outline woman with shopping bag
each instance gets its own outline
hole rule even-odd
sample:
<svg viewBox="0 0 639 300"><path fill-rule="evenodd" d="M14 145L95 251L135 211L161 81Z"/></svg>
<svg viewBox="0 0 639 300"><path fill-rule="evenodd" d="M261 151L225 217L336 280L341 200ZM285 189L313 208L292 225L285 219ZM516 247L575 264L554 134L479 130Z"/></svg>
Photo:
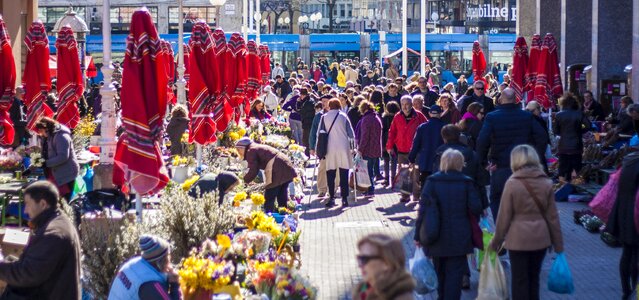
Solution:
<svg viewBox="0 0 639 300"><path fill-rule="evenodd" d="M414 239L417 246L421 246L426 256L432 257L438 279L438 291L439 299L450 300L457 300L461 298L462 280L467 268L467 255L473 252L472 234L469 213L479 215L482 209L479 194L472 180L461 172L464 165L464 157L458 150L450 149L443 153L440 166L440 171L428 177L421 198Z"/></svg>
<svg viewBox="0 0 639 300"><path fill-rule="evenodd" d="M374 196L375 188L375 177L374 166L379 164L379 159L382 154L382 143L381 139L382 133L382 122L378 115L376 114L374 105L368 101L362 101L359 106L359 110L362 116L356 127L355 135L356 139L358 152L367 164L367 172L370 179L370 186L368 190L364 195L368 197Z"/></svg>
<svg viewBox="0 0 639 300"><path fill-rule="evenodd" d="M502 246L509 251L511 266L512 279L511 283L513 300L528 299L534 300L539 298L539 276L546 251L551 245L558 254L563 253L563 239L551 181L545 173L535 149L528 145L519 145L512 150L510 160L513 173L506 183L502 194L499 212L497 217L495 235L489 246L491 250L498 251Z"/></svg>

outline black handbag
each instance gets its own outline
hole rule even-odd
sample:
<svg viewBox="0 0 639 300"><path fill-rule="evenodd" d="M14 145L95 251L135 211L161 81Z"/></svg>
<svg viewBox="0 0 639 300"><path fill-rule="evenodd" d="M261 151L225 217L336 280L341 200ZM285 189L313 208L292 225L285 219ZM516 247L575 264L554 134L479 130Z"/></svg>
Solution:
<svg viewBox="0 0 639 300"><path fill-rule="evenodd" d="M316 147L316 154L319 159L325 159L328 149L328 138L334 124L336 120L339 116L339 113L338 113L332 123L327 133L324 122L324 115L320 120L321 126L320 124L320 129L318 133Z"/></svg>

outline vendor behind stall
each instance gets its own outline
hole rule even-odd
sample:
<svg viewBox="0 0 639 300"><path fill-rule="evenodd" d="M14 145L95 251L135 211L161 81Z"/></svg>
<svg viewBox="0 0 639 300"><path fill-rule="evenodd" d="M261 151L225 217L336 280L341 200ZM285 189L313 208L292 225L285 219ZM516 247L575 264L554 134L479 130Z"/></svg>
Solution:
<svg viewBox="0 0 639 300"><path fill-rule="evenodd" d="M196 198L201 198L204 194L213 192L217 192L219 199L217 204L222 205L225 195L236 186L240 183L239 178L234 174L230 172L222 172L216 176L212 173L208 173L204 175L196 182L192 186L189 191L189 196Z"/></svg>
<svg viewBox="0 0 639 300"><path fill-rule="evenodd" d="M287 157L276 149L270 146L254 143L248 138L242 138L236 142L236 146L241 158L247 161L249 170L243 179L245 183L253 181L260 170L264 170L265 198L264 211L268 213L275 211L275 199L277 198L278 207L286 207L288 199L288 187L291 182L297 175L292 163Z"/></svg>

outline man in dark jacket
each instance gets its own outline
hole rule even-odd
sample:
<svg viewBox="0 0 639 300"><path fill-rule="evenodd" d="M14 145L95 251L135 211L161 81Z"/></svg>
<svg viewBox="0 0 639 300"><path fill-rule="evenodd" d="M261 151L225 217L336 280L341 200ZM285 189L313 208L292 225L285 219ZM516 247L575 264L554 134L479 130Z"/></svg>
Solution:
<svg viewBox="0 0 639 300"><path fill-rule="evenodd" d="M26 130L27 120L26 107L23 101L24 91L21 87L16 87L14 99L9 111L10 113L10 117L13 123L15 131L14 140L12 147L17 147L21 145L25 139L29 139L30 135L27 129Z"/></svg>
<svg viewBox="0 0 639 300"><path fill-rule="evenodd" d="M288 81L284 80L285 79L281 76L276 76L276 83L274 84L274 88L276 92L276 94L279 98L280 101L284 100L292 91L291 85L290 85Z"/></svg>
<svg viewBox="0 0 639 300"><path fill-rule="evenodd" d="M417 164L420 172L419 183L422 187L425 182L426 178L434 172L432 168L435 157L435 150L444 143L441 134L442 128L447 124L438 117L443 111L441 107L437 105L432 105L429 110L429 120L425 123L421 124L417 129L408 158L411 164ZM419 194L415 195L415 199L419 199ZM421 191L421 187L418 191Z"/></svg>
<svg viewBox="0 0 639 300"><path fill-rule="evenodd" d="M510 167L510 153L515 146L523 144L531 144L538 152L540 159L544 160L544 153L547 137L545 131L529 112L522 110L519 105L515 104L515 91L511 88L506 88L498 100L498 108L493 112L487 114L479 135L476 148L481 163L489 163L489 168L492 172L490 186L490 204L494 219L497 217L501 196L505 183L512 173Z"/></svg>
<svg viewBox="0 0 639 300"><path fill-rule="evenodd" d="M0 262L0 280L7 282L7 287L1 299L80 299L80 243L76 229L69 219L57 206L59 194L55 185L47 181L38 181L28 186L24 191L25 213L30 217L33 233L28 244L25 248L18 261L12 262L4 261Z"/></svg>
<svg viewBox="0 0 639 300"><path fill-rule="evenodd" d="M311 129L315 115L315 102L310 98L308 89L300 89L300 98L296 104L296 109L299 114L301 118L303 132L301 144L306 147L306 155L310 155L309 138Z"/></svg>
<svg viewBox="0 0 639 300"><path fill-rule="evenodd" d="M552 125L554 134L560 137L558 146L559 166L558 174L560 178L570 182L573 170L577 173L581 172L583 147L582 135L587 131L591 130L591 123L587 116L579 109L579 105L577 100L573 95L569 94L562 97L559 102L562 109L556 116L555 121Z"/></svg>
<svg viewBox="0 0 639 300"><path fill-rule="evenodd" d="M417 89L410 94L412 98L413 97L419 94L423 95L424 99L424 106L428 107L432 106L436 104L439 97L438 93L428 88L428 82L426 78L422 76L420 76L418 80L418 89Z"/></svg>
<svg viewBox="0 0 639 300"><path fill-rule="evenodd" d="M483 81L475 81L473 85L474 89L474 93L469 96L464 96L458 101L457 106L460 111L462 115L466 113L469 105L474 102L477 102L482 104L486 113L492 112L495 108L495 106L492 99L486 96L485 95L485 86Z"/></svg>

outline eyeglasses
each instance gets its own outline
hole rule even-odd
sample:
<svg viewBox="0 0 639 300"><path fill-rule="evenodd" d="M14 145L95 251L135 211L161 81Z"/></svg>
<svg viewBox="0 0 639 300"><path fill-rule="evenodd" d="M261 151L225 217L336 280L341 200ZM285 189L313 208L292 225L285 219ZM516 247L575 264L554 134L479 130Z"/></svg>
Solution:
<svg viewBox="0 0 639 300"><path fill-rule="evenodd" d="M357 255L356 257L358 262L358 266L362 267L366 265L371 261L377 259L381 259L381 256L370 255Z"/></svg>
<svg viewBox="0 0 639 300"><path fill-rule="evenodd" d="M418 81L418 84L422 84L427 83L426 81Z"/></svg>
<svg viewBox="0 0 639 300"><path fill-rule="evenodd" d="M484 88L485 87L476 87L473 89L478 90L482 90L483 92Z"/></svg>

